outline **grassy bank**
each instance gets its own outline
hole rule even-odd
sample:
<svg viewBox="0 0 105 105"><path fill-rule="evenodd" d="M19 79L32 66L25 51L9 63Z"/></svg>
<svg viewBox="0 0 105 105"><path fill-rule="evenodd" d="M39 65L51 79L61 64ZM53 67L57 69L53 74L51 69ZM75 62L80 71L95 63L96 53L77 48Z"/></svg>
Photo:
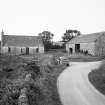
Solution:
<svg viewBox="0 0 105 105"><path fill-rule="evenodd" d="M57 78L59 75L66 67L65 65L57 65L55 61L52 56L51 54L49 58L49 55L42 55L44 56L40 56L40 65L38 65L34 62L31 61L30 57L25 57L25 60L24 57L12 56L1 56L0 59L0 105L18 105L18 98L20 93L20 89L24 88L25 86L28 90L27 94L29 102L29 105L62 105L61 101L60 101L56 83L57 82ZM32 80L29 81L25 81L24 79L26 74L27 74L30 73L32 74Z"/></svg>
<svg viewBox="0 0 105 105"><path fill-rule="evenodd" d="M103 57L96 56L86 55L80 54L76 54L78 55L72 55L68 58L70 58L70 61L79 62L87 62L98 61L104 59L105 57L101 56Z"/></svg>
<svg viewBox="0 0 105 105"><path fill-rule="evenodd" d="M88 76L90 81L97 90L101 92L101 93L105 95L105 61L103 61L103 64L96 70L92 70L94 71L90 72Z"/></svg>

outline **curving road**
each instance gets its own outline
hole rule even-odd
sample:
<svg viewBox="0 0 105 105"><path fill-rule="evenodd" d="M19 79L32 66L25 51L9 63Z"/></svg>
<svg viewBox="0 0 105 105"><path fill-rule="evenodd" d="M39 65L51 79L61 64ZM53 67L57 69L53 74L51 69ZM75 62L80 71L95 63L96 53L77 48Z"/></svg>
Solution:
<svg viewBox="0 0 105 105"><path fill-rule="evenodd" d="M105 105L105 96L103 95L93 87L91 83L89 82L88 77L88 73L92 70L99 67L101 63L101 61L96 61L98 62L88 62L84 63L76 62L69 63L72 65L66 69L59 77L57 83L58 89L62 103L64 104L62 105Z"/></svg>

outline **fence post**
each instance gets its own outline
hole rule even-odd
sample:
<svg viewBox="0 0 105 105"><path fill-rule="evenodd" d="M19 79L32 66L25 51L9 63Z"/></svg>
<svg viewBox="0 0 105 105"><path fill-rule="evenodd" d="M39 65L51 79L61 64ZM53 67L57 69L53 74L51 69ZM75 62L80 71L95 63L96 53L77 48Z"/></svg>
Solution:
<svg viewBox="0 0 105 105"><path fill-rule="evenodd" d="M28 99L26 93L27 89L26 88L23 88L22 90L21 88L21 92L19 98L18 105L28 105Z"/></svg>
<svg viewBox="0 0 105 105"><path fill-rule="evenodd" d="M28 98L26 94L27 92L27 88L25 86L23 89L22 87L20 94L18 102L18 105L28 105ZM31 79L31 74L27 74L25 78L25 81L30 81Z"/></svg>

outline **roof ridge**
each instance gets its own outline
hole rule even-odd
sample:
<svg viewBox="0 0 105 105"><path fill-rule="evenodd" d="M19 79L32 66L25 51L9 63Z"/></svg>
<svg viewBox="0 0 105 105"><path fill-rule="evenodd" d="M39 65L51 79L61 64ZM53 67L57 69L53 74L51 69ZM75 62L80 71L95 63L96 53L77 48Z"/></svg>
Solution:
<svg viewBox="0 0 105 105"><path fill-rule="evenodd" d="M3 36L21 36L25 37L23 36L30 37L34 37L32 36L39 37L41 36L29 35L6 35L6 34Z"/></svg>
<svg viewBox="0 0 105 105"><path fill-rule="evenodd" d="M39 44L43 45L42 41L40 36L26 36L22 35L24 36L20 35L3 35L3 39L4 45L6 44L10 46L35 46Z"/></svg>
<svg viewBox="0 0 105 105"><path fill-rule="evenodd" d="M91 35L98 34L105 33L105 31L100 31L102 32L96 32L92 33L82 34L83 35Z"/></svg>

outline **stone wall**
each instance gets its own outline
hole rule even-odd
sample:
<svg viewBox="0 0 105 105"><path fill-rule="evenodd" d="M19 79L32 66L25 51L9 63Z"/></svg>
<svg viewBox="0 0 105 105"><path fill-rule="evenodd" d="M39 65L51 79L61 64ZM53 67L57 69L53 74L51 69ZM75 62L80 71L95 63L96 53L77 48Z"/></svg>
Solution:
<svg viewBox="0 0 105 105"><path fill-rule="evenodd" d="M95 43L93 42L89 43L81 43L80 46L80 50L87 51L88 51L89 54L94 55L95 55Z"/></svg>
<svg viewBox="0 0 105 105"><path fill-rule="evenodd" d="M95 46L95 54L99 56L105 56L105 35L100 36L96 41Z"/></svg>
<svg viewBox="0 0 105 105"><path fill-rule="evenodd" d="M80 43L80 50L84 51L88 51L89 54L95 55L95 43L93 42L89 43ZM69 52L69 48L72 48L73 49L73 53L75 53L75 44L66 44L66 51Z"/></svg>

